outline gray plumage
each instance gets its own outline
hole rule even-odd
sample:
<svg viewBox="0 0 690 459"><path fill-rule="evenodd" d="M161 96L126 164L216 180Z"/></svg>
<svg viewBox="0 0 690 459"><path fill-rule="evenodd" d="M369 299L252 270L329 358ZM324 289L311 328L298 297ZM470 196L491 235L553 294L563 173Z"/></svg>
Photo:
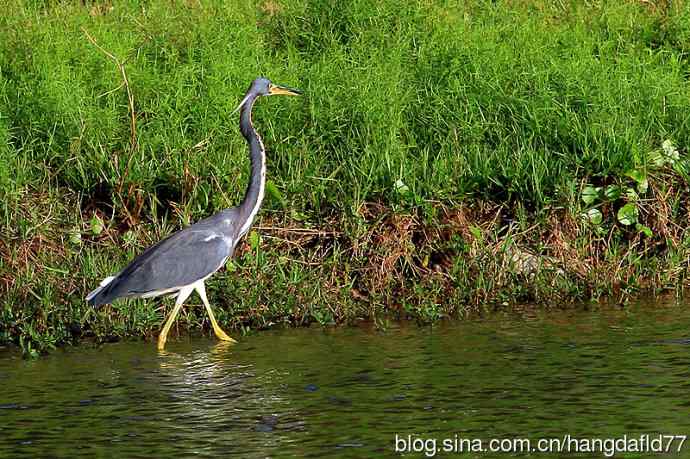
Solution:
<svg viewBox="0 0 690 459"><path fill-rule="evenodd" d="M222 267L228 258L232 257L237 242L240 236L237 223L240 212L238 208L231 208L200 221L172 235L149 248L141 254L104 286L98 288L87 297L90 304L94 306L109 303L118 298L135 297L148 297L176 293L183 287L208 277Z"/></svg>
<svg viewBox="0 0 690 459"><path fill-rule="evenodd" d="M276 85L264 78L256 78L238 107L240 111L240 130L249 147L251 166L251 178L244 197L239 206L224 210L179 231L149 248L137 257L126 267L114 276L107 278L85 298L90 304L95 306L111 302L118 298L137 297L147 298L167 294L177 294L177 302L159 338L159 349L163 348L168 330L181 305L193 290L197 290L206 307L216 334L221 340L232 341L217 324L205 295L204 280L221 268L232 255L239 239L249 230L263 199L265 183L265 151L262 141L254 129L251 118L252 107L258 97L270 95L299 95L298 90Z"/></svg>

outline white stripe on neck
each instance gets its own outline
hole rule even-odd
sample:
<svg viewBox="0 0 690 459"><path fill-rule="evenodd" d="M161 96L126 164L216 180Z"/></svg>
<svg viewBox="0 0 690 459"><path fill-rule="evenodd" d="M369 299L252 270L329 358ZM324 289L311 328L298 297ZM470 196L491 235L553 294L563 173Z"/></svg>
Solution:
<svg viewBox="0 0 690 459"><path fill-rule="evenodd" d="M256 201L247 219L239 231L238 239L244 235L249 230L260 207L264 196L266 165L265 149L261 138L254 128L252 118L252 112L253 100L252 103L248 108L249 112L249 119L250 127L259 143L260 147L261 165L259 190ZM250 181L253 171L253 164L250 173Z"/></svg>

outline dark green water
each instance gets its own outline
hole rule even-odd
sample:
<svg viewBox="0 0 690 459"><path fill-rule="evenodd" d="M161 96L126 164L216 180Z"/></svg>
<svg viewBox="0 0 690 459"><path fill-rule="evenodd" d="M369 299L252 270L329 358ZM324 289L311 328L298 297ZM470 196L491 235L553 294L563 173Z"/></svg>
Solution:
<svg viewBox="0 0 690 459"><path fill-rule="evenodd" d="M613 438L663 434L682 435L690 434L690 305L657 305L653 307L607 308L596 311L557 311L494 315L486 319L421 328L414 325L395 326L383 332L367 328L309 329L268 331L241 338L241 343L231 348L210 339L170 340L166 354L157 354L154 343L127 343L66 349L35 361L24 361L14 354L0 354L0 457L309 457L395 457L396 438L425 440L426 451L442 449L444 439L527 438L534 442L547 437ZM506 453L450 454L441 452L437 457L508 457ZM605 457L601 454L534 453L534 457ZM690 457L690 441L677 453L678 439L668 457ZM651 457L651 453L616 454L616 457ZM424 457L420 452L406 457Z"/></svg>

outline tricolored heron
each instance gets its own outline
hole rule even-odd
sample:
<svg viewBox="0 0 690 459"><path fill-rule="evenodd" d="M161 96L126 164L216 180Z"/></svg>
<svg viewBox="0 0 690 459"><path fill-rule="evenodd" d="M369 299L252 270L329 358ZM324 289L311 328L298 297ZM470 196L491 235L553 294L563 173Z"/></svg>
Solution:
<svg viewBox="0 0 690 459"><path fill-rule="evenodd" d="M219 327L206 296L204 281L223 266L232 255L240 238L247 233L259 209L264 195L265 179L265 148L252 123L252 109L255 101L261 96L278 95L298 95L302 93L298 90L274 84L266 78L257 78L252 83L238 107L240 111L240 131L248 143L251 163L251 178L244 197L239 206L226 209L179 231L147 249L116 275L104 279L96 289L89 293L86 299L93 306L109 303L118 298L148 298L163 295L177 295L175 305L166 322L158 339L158 349L163 350L170 329L184 302L195 289L198 293L208 313L215 334L221 340L235 342Z"/></svg>

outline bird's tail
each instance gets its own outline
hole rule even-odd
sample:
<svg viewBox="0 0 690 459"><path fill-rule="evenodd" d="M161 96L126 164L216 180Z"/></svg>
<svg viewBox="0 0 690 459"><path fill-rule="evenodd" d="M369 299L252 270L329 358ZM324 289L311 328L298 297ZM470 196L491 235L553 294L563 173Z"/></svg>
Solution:
<svg viewBox="0 0 690 459"><path fill-rule="evenodd" d="M115 276L109 276L102 281L97 288L90 292L86 297L88 304L92 306L96 306L110 302L106 297L104 290L115 278Z"/></svg>

